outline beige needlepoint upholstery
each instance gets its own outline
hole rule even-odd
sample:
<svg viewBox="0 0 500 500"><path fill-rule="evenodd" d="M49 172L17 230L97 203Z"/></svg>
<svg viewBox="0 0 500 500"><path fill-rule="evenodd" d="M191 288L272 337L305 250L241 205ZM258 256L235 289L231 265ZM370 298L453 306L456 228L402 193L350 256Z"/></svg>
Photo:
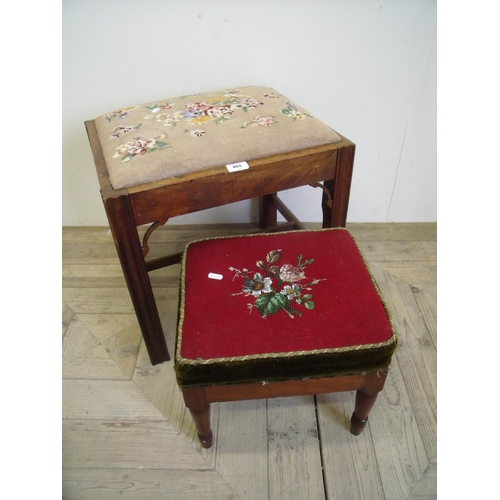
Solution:
<svg viewBox="0 0 500 500"><path fill-rule="evenodd" d="M113 188L118 189L165 179L211 168L342 141L339 135L328 126L275 90L267 87L250 86L238 88L158 100L145 104L128 106L105 114L94 120Z"/></svg>

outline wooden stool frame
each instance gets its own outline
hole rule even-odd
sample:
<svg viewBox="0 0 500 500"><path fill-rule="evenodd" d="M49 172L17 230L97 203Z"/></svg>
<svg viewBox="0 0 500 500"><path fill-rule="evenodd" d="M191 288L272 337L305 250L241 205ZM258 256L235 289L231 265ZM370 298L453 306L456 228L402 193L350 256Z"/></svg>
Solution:
<svg viewBox="0 0 500 500"><path fill-rule="evenodd" d="M359 435L367 423L368 415L376 400L378 393L383 389L387 373L385 369L365 374L301 380L293 380L263 383L203 386L182 389L185 403L193 418L202 447L211 448L213 437L210 422L210 403L257 399L264 399L278 397L299 396L356 390L355 407L350 424L350 432L354 435Z"/></svg>
<svg viewBox="0 0 500 500"><path fill-rule="evenodd" d="M94 120L88 120L85 124L98 176L102 198L122 269L151 362L154 366L170 359L148 272L181 262L181 253L154 259L146 260L149 238L154 230L167 222L170 218L247 199L259 198L259 227L262 232L305 228L276 195L280 191L306 185L321 186L323 190L323 227L345 227L349 198L355 150L355 145L343 136L340 142L248 161L249 169L231 173L223 166L122 189L113 189L96 129ZM137 227L146 224L151 224L141 243ZM277 225L277 210L288 222Z"/></svg>

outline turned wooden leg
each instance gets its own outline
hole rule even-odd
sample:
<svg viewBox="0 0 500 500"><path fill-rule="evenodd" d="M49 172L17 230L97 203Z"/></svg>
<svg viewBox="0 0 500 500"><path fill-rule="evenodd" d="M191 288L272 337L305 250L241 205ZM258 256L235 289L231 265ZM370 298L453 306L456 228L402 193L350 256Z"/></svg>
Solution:
<svg viewBox="0 0 500 500"><path fill-rule="evenodd" d="M104 202L116 248L135 311L150 358L153 365L166 361L170 359L164 335L143 254L140 240L138 235L132 208L128 196L120 196L115 198L107 198Z"/></svg>
<svg viewBox="0 0 500 500"><path fill-rule="evenodd" d="M345 227L346 224L352 176L355 152L355 148L354 144L350 144L340 148L338 152L337 163L335 171L335 178L332 180L324 180L324 186L329 190L332 203L331 207L327 205L328 197L324 193L322 206L323 214L323 228L334 227Z"/></svg>
<svg viewBox="0 0 500 500"><path fill-rule="evenodd" d="M209 448L212 446L213 436L210 423L210 403L207 398L203 388L189 388L187 389L183 389L183 395L185 403L191 414L197 430L199 439L203 448Z"/></svg>
<svg viewBox="0 0 500 500"><path fill-rule="evenodd" d="M259 223L260 229L265 229L271 227L277 226L277 209L275 205L272 200L272 194L269 195L261 196L259 199Z"/></svg>
<svg viewBox="0 0 500 500"><path fill-rule="evenodd" d="M365 386L356 392L355 409L351 418L351 423L350 432L354 435L359 435L366 425L368 419L368 415L375 402L379 392L383 389L387 373L385 370L379 370L376 372L371 373L366 376L366 381Z"/></svg>

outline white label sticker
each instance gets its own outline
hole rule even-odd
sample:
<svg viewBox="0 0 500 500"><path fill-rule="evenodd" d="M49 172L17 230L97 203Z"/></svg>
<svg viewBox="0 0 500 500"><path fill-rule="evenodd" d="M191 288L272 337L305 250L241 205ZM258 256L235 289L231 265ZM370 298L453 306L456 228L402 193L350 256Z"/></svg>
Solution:
<svg viewBox="0 0 500 500"><path fill-rule="evenodd" d="M223 278L223 276L221 274L213 273L212 272L208 274L208 278L218 280L222 280Z"/></svg>
<svg viewBox="0 0 500 500"><path fill-rule="evenodd" d="M249 167L248 163L243 161L244 162L240 162L226 165L227 170L230 172L235 172L247 169L249 169Z"/></svg>

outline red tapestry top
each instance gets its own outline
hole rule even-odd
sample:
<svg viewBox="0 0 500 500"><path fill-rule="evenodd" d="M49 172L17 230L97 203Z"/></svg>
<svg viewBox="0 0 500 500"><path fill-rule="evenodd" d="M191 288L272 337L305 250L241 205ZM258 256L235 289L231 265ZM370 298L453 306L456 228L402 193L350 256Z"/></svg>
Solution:
<svg viewBox="0 0 500 500"><path fill-rule="evenodd" d="M185 257L183 315L179 332L182 336L181 357L191 359L208 359L261 354L329 349L379 343L389 340L393 333L387 314L357 247L349 232L341 229L318 231L303 231L205 240L190 244Z"/></svg>

